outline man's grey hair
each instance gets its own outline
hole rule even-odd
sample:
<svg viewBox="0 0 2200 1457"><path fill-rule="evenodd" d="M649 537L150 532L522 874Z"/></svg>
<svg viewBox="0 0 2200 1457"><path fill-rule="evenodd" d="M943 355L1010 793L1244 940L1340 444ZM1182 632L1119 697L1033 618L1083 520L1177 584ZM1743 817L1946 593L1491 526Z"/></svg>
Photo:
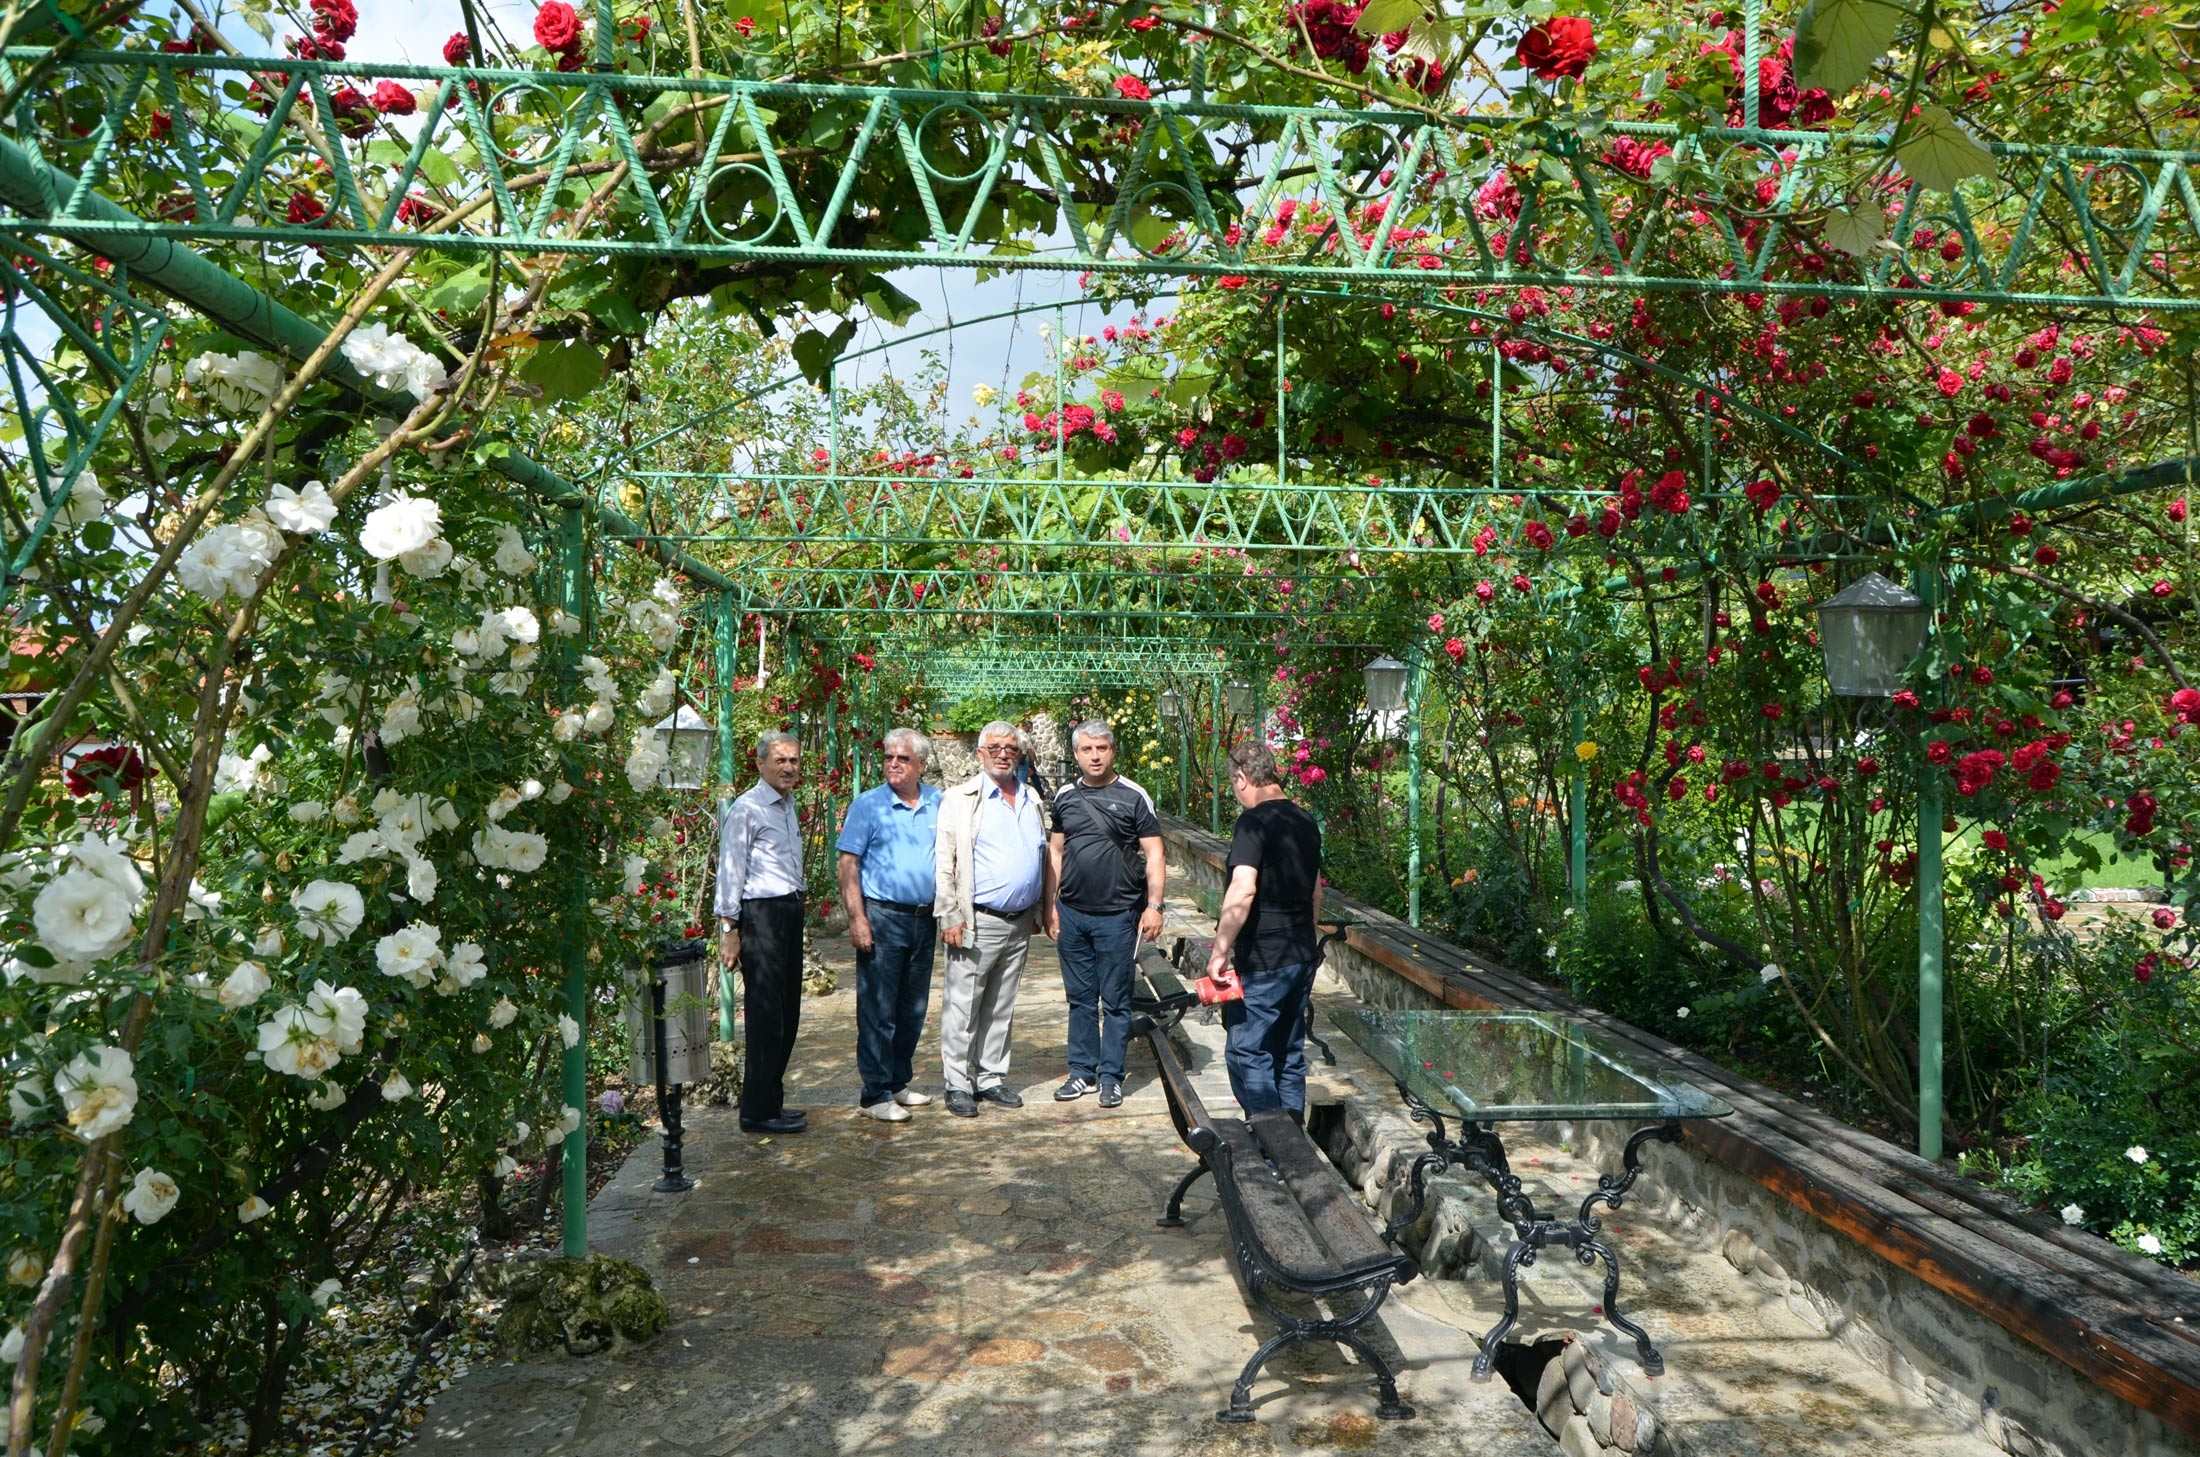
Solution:
<svg viewBox="0 0 2200 1457"><path fill-rule="evenodd" d="M1022 748L1024 736L1016 726L1006 721L996 720L989 723L979 732L978 743L981 747L990 739L1007 738Z"/></svg>
<svg viewBox="0 0 2200 1457"><path fill-rule="evenodd" d="M1256 787L1280 785L1283 775L1273 752L1267 745L1251 741L1243 741L1234 746L1228 756L1233 773L1241 775Z"/></svg>
<svg viewBox="0 0 2200 1457"><path fill-rule="evenodd" d="M754 754L757 764L763 764L776 747L782 744L792 746L799 755L801 743L795 734L781 730L773 730L761 734L756 741Z"/></svg>
<svg viewBox="0 0 2200 1457"><path fill-rule="evenodd" d="M909 727L897 727L888 730L883 738L882 749L891 750L899 746L911 753L920 765L928 764L932 749L931 741L927 735Z"/></svg>
<svg viewBox="0 0 2200 1457"><path fill-rule="evenodd" d="M1097 718L1079 723L1071 730L1070 741L1073 752L1080 740L1093 740L1113 746L1115 742L1111 727L1105 722Z"/></svg>

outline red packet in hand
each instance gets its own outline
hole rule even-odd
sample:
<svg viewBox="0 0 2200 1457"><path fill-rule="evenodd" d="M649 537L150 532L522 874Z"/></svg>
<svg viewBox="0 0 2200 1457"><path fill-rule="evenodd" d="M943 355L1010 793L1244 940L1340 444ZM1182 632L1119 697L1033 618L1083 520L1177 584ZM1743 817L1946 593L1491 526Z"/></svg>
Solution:
<svg viewBox="0 0 2200 1457"><path fill-rule="evenodd" d="M1214 1005L1243 1000L1243 984L1232 967L1220 974L1200 978L1193 984L1200 1003L1204 1005Z"/></svg>

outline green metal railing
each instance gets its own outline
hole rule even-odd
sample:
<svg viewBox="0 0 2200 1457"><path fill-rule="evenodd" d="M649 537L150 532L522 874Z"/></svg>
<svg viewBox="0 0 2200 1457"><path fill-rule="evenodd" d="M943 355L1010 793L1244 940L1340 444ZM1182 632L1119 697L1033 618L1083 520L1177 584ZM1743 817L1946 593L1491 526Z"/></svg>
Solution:
<svg viewBox="0 0 2200 1457"><path fill-rule="evenodd" d="M1443 283L2009 301L2066 307L2200 308L2191 282L2200 227L2194 151L1989 143L1995 173L1932 195L1896 176L1899 217L1881 255L1816 273L1794 266L1788 244L1816 238L1830 204L1860 192L1888 161L1889 135L1612 122L1606 134L1669 143L1674 157L1645 180L1538 118L781 83L701 76L374 65L365 69L426 91L411 142L333 104L362 62L11 47L10 70L51 62L77 116L87 87L104 100L86 135L33 112L0 149L82 169L82 187L8 226L85 240L122 232L169 239L332 247L411 245L454 251L666 256L713 260L1237 276L1300 283ZM1355 217L1321 256L1254 252L1231 230L1302 190L1333 215ZM121 173L173 189L173 215L118 221L89 204ZM1509 220L1478 215L1475 192L1503 164L1515 183L1518 213ZM616 203L577 221L559 200L567 182L610 186ZM250 86L256 110L239 110L223 91ZM303 220L291 200L302 191L321 212ZM1084 164L1095 148L1114 163L1104 172Z"/></svg>

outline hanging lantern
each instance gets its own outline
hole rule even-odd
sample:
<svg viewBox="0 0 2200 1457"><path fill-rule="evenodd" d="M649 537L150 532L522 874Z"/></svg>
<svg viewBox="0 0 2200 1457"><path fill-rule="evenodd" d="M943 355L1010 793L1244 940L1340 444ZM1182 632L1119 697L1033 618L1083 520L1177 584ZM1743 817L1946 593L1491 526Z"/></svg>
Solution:
<svg viewBox="0 0 2200 1457"><path fill-rule="evenodd" d="M1158 697L1157 705L1160 718L1166 722L1175 722L1182 717L1184 705L1182 696L1173 688L1164 690Z"/></svg>
<svg viewBox="0 0 2200 1457"><path fill-rule="evenodd" d="M1242 680L1232 680L1226 685L1225 694L1227 707L1232 714L1241 718L1250 716L1257 708L1257 697L1253 685Z"/></svg>
<svg viewBox="0 0 2200 1457"><path fill-rule="evenodd" d="M1369 662L1362 670L1367 706L1378 714L1396 712L1405 709L1408 672L1408 665L1385 654Z"/></svg>
<svg viewBox="0 0 2200 1457"><path fill-rule="evenodd" d="M1889 698L1900 688L1907 667L1922 645L1927 624L1927 607L1921 598L1876 573L1868 573L1817 607L1827 677L1835 694L1848 697Z"/></svg>
<svg viewBox="0 0 2200 1457"><path fill-rule="evenodd" d="M667 753L667 766L659 775L659 785L676 790L696 790L704 786L711 751L715 738L715 729L688 705L682 704L671 715L652 726L652 731L662 737Z"/></svg>

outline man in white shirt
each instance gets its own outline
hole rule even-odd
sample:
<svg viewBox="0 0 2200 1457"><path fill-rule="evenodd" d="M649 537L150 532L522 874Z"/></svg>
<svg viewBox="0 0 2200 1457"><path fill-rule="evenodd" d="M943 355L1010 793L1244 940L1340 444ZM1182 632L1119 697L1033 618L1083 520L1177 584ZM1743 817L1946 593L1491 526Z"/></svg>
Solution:
<svg viewBox="0 0 2200 1457"><path fill-rule="evenodd" d="M979 733L980 773L946 791L938 814L934 915L948 950L940 1022L946 1104L951 1115L975 1117L980 1100L1011 1109L1022 1107L1022 1097L1005 1086L1013 1008L1033 929L1054 933L1054 870L1046 851L1045 811L1038 794L1019 778L1020 752L1016 727L997 720Z"/></svg>
<svg viewBox="0 0 2200 1457"><path fill-rule="evenodd" d="M769 732L759 738L755 753L760 779L748 791L726 802L720 813L716 892L721 964L729 970L738 965L743 979L745 1063L739 1122L744 1131L772 1134L800 1133L806 1126L806 1113L785 1108L783 1080L799 1025L805 907L800 832L793 795L801 773L799 741L790 733Z"/></svg>

